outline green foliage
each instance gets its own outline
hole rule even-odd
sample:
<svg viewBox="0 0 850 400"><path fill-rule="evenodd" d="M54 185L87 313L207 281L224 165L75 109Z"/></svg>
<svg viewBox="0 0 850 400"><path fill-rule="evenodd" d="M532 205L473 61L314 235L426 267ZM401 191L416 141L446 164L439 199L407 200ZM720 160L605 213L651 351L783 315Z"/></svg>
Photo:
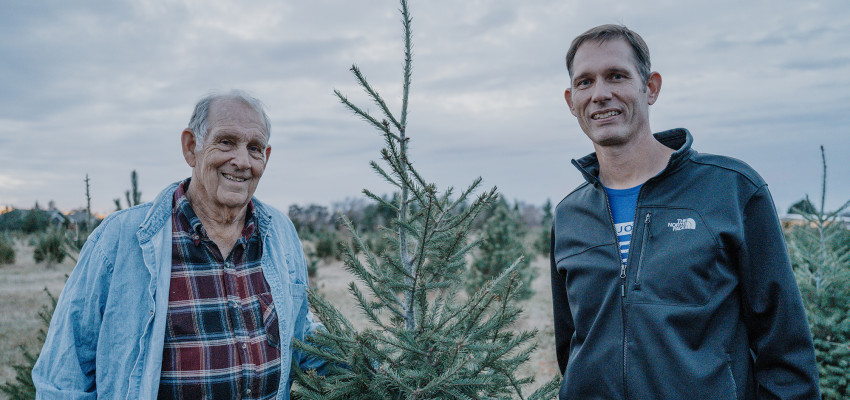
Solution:
<svg viewBox="0 0 850 400"><path fill-rule="evenodd" d="M289 206L288 216L292 222L298 233L301 238L312 239L316 233L333 228L333 222L327 207L315 204L311 204L305 207L294 205Z"/></svg>
<svg viewBox="0 0 850 400"><path fill-rule="evenodd" d="M137 173L134 169L131 173L131 188L132 189L125 191L125 199L128 208L132 207L136 205L142 204L141 197L141 193L138 189L138 178ZM116 211L122 209L121 203L119 198L115 198L114 202L116 206ZM86 182L88 187L88 180L87 182Z"/></svg>
<svg viewBox="0 0 850 400"><path fill-rule="evenodd" d="M52 228L35 238L33 258L36 263L46 262L48 268L52 267L54 263L61 263L67 254L65 247L65 239L62 230L57 228Z"/></svg>
<svg viewBox="0 0 850 400"><path fill-rule="evenodd" d="M315 256L323 260L327 261L332 258L336 259L340 259L340 255L338 249L339 238L337 232L334 230L320 230L315 236Z"/></svg>
<svg viewBox="0 0 850 400"><path fill-rule="evenodd" d="M822 195L819 209L814 207L807 196L805 200L797 203L809 205L791 208L806 220L807 224L791 228L787 233L787 241L792 262L804 301L815 347L823 399L850 399L850 304L847 300L850 296L850 231L839 215L850 206L850 200L833 212L825 212L826 174L826 164L823 146L821 148L823 162Z"/></svg>
<svg viewBox="0 0 850 400"><path fill-rule="evenodd" d="M795 203L789 208L787 213L790 214L804 215L807 214L816 214L817 210L808 198L805 198L800 200Z"/></svg>
<svg viewBox="0 0 850 400"><path fill-rule="evenodd" d="M6 232L13 231L22 231L22 222L28 211L19 209L11 209L13 210L0 214L0 231Z"/></svg>
<svg viewBox="0 0 850 400"><path fill-rule="evenodd" d="M475 245L468 238L474 219L496 199L495 188L474 198L473 193L480 185L480 177L455 198L451 188L439 194L435 185L425 181L414 168L407 154L407 109L411 70L410 20L406 0L400 0L405 43L404 79L400 119L390 112L385 102L367 82L356 66L351 68L357 80L386 118L380 121L352 103L339 92L335 92L345 106L384 134L385 146L381 153L386 168L371 162L371 167L400 193L390 200L364 189L365 196L393 212L389 224L378 229L385 241L385 254L380 259L344 213L340 219L352 237L344 253L345 266L368 292L352 282L349 289L370 327L357 331L343 314L327 301L311 293L309 299L327 331L320 331L307 342L295 342L295 347L308 354L329 360L326 373L320 376L314 371L303 372L294 364L295 381L293 399L482 399L518 397L537 400L555 397L560 377L556 377L528 397L521 390L534 379L515 375L517 367L527 361L535 346L532 340L536 332L513 332L510 328L521 312L515 303L520 280L516 262L464 301L459 301L457 295L464 287L462 274L450 273L464 267L466 258Z"/></svg>
<svg viewBox="0 0 850 400"><path fill-rule="evenodd" d="M16 375L14 381L3 383L0 387L0 392L4 393L9 396L9 400L31 400L35 398L35 388L32 381L32 370L38 357L41 348L44 342L51 318L56 307L57 299L46 287L45 292L49 298L48 305L43 305L38 315L42 322L42 326L36 334L37 342L36 347L38 350L34 353L24 346L20 346L24 361L20 364L13 365Z"/></svg>
<svg viewBox="0 0 850 400"><path fill-rule="evenodd" d="M541 223L541 227L538 229L534 239L534 248L538 253L548 257L550 252L551 238L551 230L553 217L551 200L547 199L542 208L544 214Z"/></svg>
<svg viewBox="0 0 850 400"><path fill-rule="evenodd" d="M33 233L41 232L47 229L49 225L49 212L39 209L36 203L36 207L24 213L20 227L21 231L28 234Z"/></svg>
<svg viewBox="0 0 850 400"><path fill-rule="evenodd" d="M492 216L486 221L477 254L471 266L467 283L467 292L472 293L482 287L486 281L493 279L501 274L505 267L516 261L518 274L521 278L522 285L515 296L519 299L526 299L534 295L531 285L534 275L529 262L523 255L527 252L524 245L523 240L526 234L524 224L516 211L510 208L502 197L496 204Z"/></svg>
<svg viewBox="0 0 850 400"><path fill-rule="evenodd" d="M318 262L321 260L316 255L315 251L304 249L305 253L305 259L307 268L308 276L312 278L316 276L318 271Z"/></svg>
<svg viewBox="0 0 850 400"><path fill-rule="evenodd" d="M15 261L15 252L14 248L13 241L8 235L4 234L0 234L0 265L7 264L13 264Z"/></svg>

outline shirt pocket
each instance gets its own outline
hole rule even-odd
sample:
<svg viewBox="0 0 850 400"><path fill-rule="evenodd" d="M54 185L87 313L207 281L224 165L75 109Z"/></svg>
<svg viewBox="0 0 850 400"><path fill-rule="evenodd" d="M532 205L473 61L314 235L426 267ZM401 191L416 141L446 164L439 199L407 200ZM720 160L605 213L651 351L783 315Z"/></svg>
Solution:
<svg viewBox="0 0 850 400"><path fill-rule="evenodd" d="M307 295L308 285L299 283L290 283L289 286L292 304L291 315L292 321L295 325L299 325L307 315L308 309Z"/></svg>
<svg viewBox="0 0 850 400"><path fill-rule="evenodd" d="M703 305L709 300L717 285L718 277L716 272L718 247L717 240L699 213L695 210L684 208L650 208L641 210L635 223L636 227L633 231L632 242L639 238L639 253L629 255L631 265L635 266L633 290L635 302L675 305Z"/></svg>
<svg viewBox="0 0 850 400"><path fill-rule="evenodd" d="M258 296L260 303L262 314L262 323L268 344L273 348L280 349L280 344L279 323L277 311L271 295L270 293L264 293Z"/></svg>

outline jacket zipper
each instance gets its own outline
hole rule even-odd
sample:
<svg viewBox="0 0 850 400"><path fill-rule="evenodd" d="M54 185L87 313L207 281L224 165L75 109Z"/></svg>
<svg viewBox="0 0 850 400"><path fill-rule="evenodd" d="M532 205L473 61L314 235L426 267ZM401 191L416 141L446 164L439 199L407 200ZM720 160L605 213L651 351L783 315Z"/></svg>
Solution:
<svg viewBox="0 0 850 400"><path fill-rule="evenodd" d="M615 242L617 246L617 258L619 262L620 266L621 292L621 297L625 297L626 263L622 263L622 251L619 242L619 237L614 227L614 222L613 215L608 198L607 193L605 193L606 204L608 212L609 217L611 222L612 231L614 234ZM604 194L604 188L603 191Z"/></svg>
<svg viewBox="0 0 850 400"><path fill-rule="evenodd" d="M627 369L627 347L628 337L626 325L625 294L625 290L627 278L627 266L631 257L629 256L624 264L622 260L622 250L619 243L619 237L614 227L614 221L607 193L603 188L603 191L614 237L617 245L617 259L620 264L621 294L621 309L623 332L623 341L622 345L623 357L623 366L622 381L624 398L629 399L626 377ZM633 221L637 220L638 214L638 208L636 203ZM643 188L642 186L638 193L638 203L640 198L640 193Z"/></svg>
<svg viewBox="0 0 850 400"><path fill-rule="evenodd" d="M644 251L645 245L647 241L647 237L650 226L651 212L647 212L644 223L642 238L640 249L639 260L636 272L635 283L635 289L640 289L641 281L641 277L642 263L644 256Z"/></svg>

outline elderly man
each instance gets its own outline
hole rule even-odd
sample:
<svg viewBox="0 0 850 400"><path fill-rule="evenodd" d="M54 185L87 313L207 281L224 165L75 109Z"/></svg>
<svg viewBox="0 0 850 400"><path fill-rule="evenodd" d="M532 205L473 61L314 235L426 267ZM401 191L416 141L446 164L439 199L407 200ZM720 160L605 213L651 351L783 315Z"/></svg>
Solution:
<svg viewBox="0 0 850 400"><path fill-rule="evenodd" d="M112 214L91 234L59 299L41 355L32 373L39 399L289 399L291 359L303 368L321 368L323 363L292 350L292 338L303 340L322 325L314 323L306 300L307 274L301 246L291 222L281 212L252 198L270 156L270 122L259 101L240 91L206 96L196 106L188 127L181 134L183 156L193 171L190 178L167 187L151 202Z"/></svg>
<svg viewBox="0 0 850 400"><path fill-rule="evenodd" d="M762 178L744 162L727 157L699 153L691 148L692 136L683 128L653 134L649 125L649 108L659 96L662 76L650 70L649 50L640 36L623 26L602 25L575 38L566 56L571 83L564 95L569 107L596 152L573 162L586 181L564 198L556 208L552 235L551 272L557 357L563 376L560 399L819 399L818 381L812 340L772 199Z"/></svg>

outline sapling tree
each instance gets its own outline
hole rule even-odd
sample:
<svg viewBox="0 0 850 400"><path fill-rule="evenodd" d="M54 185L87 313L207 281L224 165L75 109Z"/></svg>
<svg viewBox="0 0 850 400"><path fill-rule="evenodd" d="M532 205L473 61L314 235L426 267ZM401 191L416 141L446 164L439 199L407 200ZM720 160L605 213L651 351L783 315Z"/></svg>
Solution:
<svg viewBox="0 0 850 400"><path fill-rule="evenodd" d="M58 300L45 286L44 290L49 299L48 304L43 305L39 311L38 316L41 323L41 327L35 334L38 349L34 352L22 345L18 346L21 352L24 360L19 363L15 363L11 365L15 372L15 378L0 385L0 392L5 393L10 400L30 400L35 399L36 393L32 378L32 370L40 353L41 346L44 343L49 325Z"/></svg>
<svg viewBox="0 0 850 400"><path fill-rule="evenodd" d="M383 98L369 84L357 66L350 68L356 79L383 116L378 118L358 107L339 91L334 93L346 107L382 133L385 145L381 152L382 165L372 161L371 168L396 189L399 195L389 199L364 189L365 196L392 211L393 217L389 224L379 227L388 247L380 259L347 218L340 218L352 237L344 252L345 267L356 277L360 285L351 282L349 290L370 325L360 331L328 301L312 293L309 298L317 317L326 327L307 342L296 342L297 350L330 361L323 375L293 368L297 377L292 396L297 399L489 399L500 398L545 399L554 397L558 384L558 376L527 397L522 391L534 378L516 376L517 367L526 362L535 346L535 332L515 332L511 328L521 312L515 301L521 284L516 268L521 259L505 266L504 271L466 299L457 296L463 289L462 275L467 256L477 243L469 239L470 226L477 215L497 198L495 188L474 196L482 180L477 179L466 189L457 193L450 188L440 192L435 184L427 182L414 168L408 153L408 99L411 77L411 21L406 0L400 0L404 36L403 89L400 114L392 113Z"/></svg>
<svg viewBox="0 0 850 400"><path fill-rule="evenodd" d="M136 205L142 204L141 197L141 193L138 189L138 177L137 173L134 169L131 173L131 189L126 191L125 192L125 200L127 204L127 209ZM122 209L121 203L119 198L115 198L114 201L117 211Z"/></svg>
<svg viewBox="0 0 850 400"><path fill-rule="evenodd" d="M523 285L518 289L517 298L522 299L527 299L533 295L531 283L535 276L528 259L522 256L529 253L525 245L526 227L520 216L516 210L512 210L503 198L497 201L492 214L485 222L481 236L481 243L470 266L467 283L467 290L471 293L478 289L487 281L496 277L504 270L504 266L508 265L519 258L523 257L517 265L517 271Z"/></svg>
<svg viewBox="0 0 850 400"><path fill-rule="evenodd" d="M791 212L801 215L807 223L791 228L787 234L787 241L792 262L807 312L807 316L813 336L820 378L820 382L823 399L850 399L850 302L850 230L840 216L850 206L850 200L834 211L826 211L826 162L824 149L821 145L823 169L821 194L819 207L815 207L808 197L792 206Z"/></svg>

